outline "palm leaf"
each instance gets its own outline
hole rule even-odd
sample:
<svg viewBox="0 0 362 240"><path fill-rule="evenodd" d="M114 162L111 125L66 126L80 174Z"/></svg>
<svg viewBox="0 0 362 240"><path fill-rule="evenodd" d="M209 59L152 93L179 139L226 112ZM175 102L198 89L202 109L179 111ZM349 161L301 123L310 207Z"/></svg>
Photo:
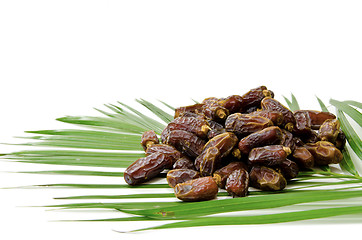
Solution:
<svg viewBox="0 0 362 240"><path fill-rule="evenodd" d="M218 217L210 217L198 218L191 220L183 221L172 223L166 224L159 226L135 230L133 231L141 231L155 229L180 228L191 227L206 226L229 225L241 225L260 224L264 224L281 223L323 218L343 215L354 214L358 214L362 213L362 206L350 206L348 207L340 207L317 209L301 211L290 212L273 214L268 214L249 216L240 216Z"/></svg>
<svg viewBox="0 0 362 240"><path fill-rule="evenodd" d="M295 111L300 109L299 103L298 102L296 98L292 93L291 95L291 100L290 100L284 96L283 97L285 100L287 104L291 111Z"/></svg>
<svg viewBox="0 0 362 240"><path fill-rule="evenodd" d="M102 221L142 221L176 219L187 219L189 220L160 226L153 229L162 228L232 224L247 224L254 223L261 224L302 220L327 217L361 212L361 206L340 208L332 200L344 200L362 197L361 186L362 180L354 166L348 150L344 152L345 160L340 166L345 170L353 174L335 173L331 168L315 169L311 171L301 172L300 177L289 182L287 190L277 192L264 192L252 190L247 198L232 198L224 191L220 191L216 200L196 203L182 203L173 197L172 189L158 178L147 184L136 186L129 186L123 183L116 177L122 177L124 168L137 159L144 156L140 143L140 135L147 130L155 130L159 135L166 124L172 120L173 116L151 102L141 99L135 101L149 111L155 118L151 117L131 106L123 103L105 105L109 112L97 109L103 116L68 116L56 119L65 123L87 128L88 129L72 129L29 131L25 132L32 135L23 138L31 141L20 145L43 147L49 147L45 150L21 150L1 156L11 161L30 163L62 165L67 166L77 166L78 169L30 171L26 173L39 174L56 174L86 176L98 176L107 179L112 182L107 184L93 183L57 183L27 186L23 188L41 188L66 189L70 188L96 190L108 189L131 190L150 189L151 193L136 193L120 195L83 195L58 197L55 201L86 200L97 199L97 202L54 204L46 207L73 209L102 208L107 209L116 209L124 213L136 214L140 216L111 219L102 219ZM344 107L351 105L358 106L359 102L334 102L330 102L339 109L338 115L347 137L348 142L353 150L358 153L361 141L343 114L346 113L358 119L358 114L349 108ZM286 206L293 210L300 209L300 204L305 204L309 207L321 201L325 202L329 210L307 208L302 210L288 213L267 214L257 215L256 210L273 208L277 211ZM210 214L233 212L250 210L250 215L234 217L227 215L221 218L211 217ZM291 94L291 101L285 98L292 110L300 109L295 95ZM123 202L126 199L144 199L149 201ZM159 101L170 110L175 109L163 101ZM110 203L101 201L110 199L119 201ZM83 167L94 167L97 169L79 169ZM321 186L331 188L328 190L319 189ZM105 172L104 167L113 169Z"/></svg>
<svg viewBox="0 0 362 240"><path fill-rule="evenodd" d="M322 100L316 96L318 102L321 108L321 110L325 112L329 112L328 109Z"/></svg>
<svg viewBox="0 0 362 240"><path fill-rule="evenodd" d="M330 99L330 103L335 106L338 110L342 111L349 115L352 119L354 119L356 123L360 125L362 128L362 114L354 108L347 104L348 103L338 101L333 99Z"/></svg>

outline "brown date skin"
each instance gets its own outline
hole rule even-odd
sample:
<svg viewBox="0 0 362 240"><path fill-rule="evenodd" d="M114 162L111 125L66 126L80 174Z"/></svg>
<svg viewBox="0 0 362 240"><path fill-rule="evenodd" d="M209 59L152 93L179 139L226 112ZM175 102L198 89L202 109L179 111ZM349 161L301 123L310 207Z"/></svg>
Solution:
<svg viewBox="0 0 362 240"><path fill-rule="evenodd" d="M226 190L231 196L236 197L244 197L246 196L248 192L249 182L249 176L248 172L244 169L237 169L239 170L234 170L228 177L226 181L225 188Z"/></svg>
<svg viewBox="0 0 362 240"><path fill-rule="evenodd" d="M314 167L314 159L313 155L309 152L307 148L301 146L297 146L293 152L291 157L294 162L296 162L301 169L309 169Z"/></svg>
<svg viewBox="0 0 362 240"><path fill-rule="evenodd" d="M220 134L209 140L204 146L204 150L205 150L210 147L214 147L218 148L221 154L221 158L223 158L229 154L237 143L238 141L238 139L235 134L234 134L230 132L226 132L221 134Z"/></svg>
<svg viewBox="0 0 362 240"><path fill-rule="evenodd" d="M165 154L161 153L154 153L142 158L138 159L127 168L124 173L124 179L128 185L136 185L147 181L155 177L165 169L172 167L172 162Z"/></svg>
<svg viewBox="0 0 362 240"><path fill-rule="evenodd" d="M200 176L199 172L196 171L191 169L173 169L168 172L166 177L167 179L167 181L170 187L174 188L178 183L182 183L193 179L199 178Z"/></svg>
<svg viewBox="0 0 362 240"><path fill-rule="evenodd" d="M168 144L173 146L183 154L192 159L194 159L201 154L203 148L206 143L205 141L194 134L193 133L182 130L173 130L175 131L171 131L165 141L167 145Z"/></svg>
<svg viewBox="0 0 362 240"><path fill-rule="evenodd" d="M283 138L281 142L281 146L282 145L286 147L288 147L292 150L290 151L293 152L296 146L296 140L292 133L291 133L288 131L284 129L282 129L283 134ZM304 144L303 142L302 144Z"/></svg>
<svg viewBox="0 0 362 240"><path fill-rule="evenodd" d="M222 159L229 155L234 148L237 143L238 139L235 134L229 132L225 132L216 136L208 141L205 145L203 151L200 156L197 157L195 163L196 169L198 169L202 176L208 176L212 174L220 165Z"/></svg>
<svg viewBox="0 0 362 240"><path fill-rule="evenodd" d="M311 134L312 128L311 130L312 123L311 125L311 120L308 114L304 112L300 111L295 111L294 114L294 116L296 123L293 129L293 133L296 135L303 135L301 136L307 135L311 135L312 133Z"/></svg>
<svg viewBox="0 0 362 240"><path fill-rule="evenodd" d="M145 151L146 156L150 155L154 153L161 153L163 154L173 162L171 163L175 163L181 156L181 153L174 147L170 145L164 144L154 144L147 148L146 153Z"/></svg>
<svg viewBox="0 0 362 240"><path fill-rule="evenodd" d="M210 99L207 101L204 100L204 104L201 109L203 115L208 119L218 122L223 122L229 114L229 111L225 108L218 104L218 99Z"/></svg>
<svg viewBox="0 0 362 240"><path fill-rule="evenodd" d="M283 139L283 133L281 129L279 127L275 126L271 126L271 127L266 128L257 132L255 132L243 138L239 141L238 147L242 154L248 154L253 148L258 147L269 145L277 144L281 144L281 143Z"/></svg>
<svg viewBox="0 0 362 240"><path fill-rule="evenodd" d="M249 90L248 92L241 96L242 101L241 102L241 107L239 111L242 112L246 112L246 110L252 107L255 107L260 108L260 104L262 100L266 97L274 97L274 96L273 92L269 90L264 86L259 86L259 87Z"/></svg>
<svg viewBox="0 0 362 240"><path fill-rule="evenodd" d="M226 131L231 132L232 132L237 135L237 137L241 138L246 136L250 134L261 130L265 128L273 125L273 123L268 119L264 117L258 116L253 116L249 114L235 113L230 115L229 115L225 122L225 127Z"/></svg>
<svg viewBox="0 0 362 240"><path fill-rule="evenodd" d="M309 143L304 146L310 151L310 152L313 156L315 161L315 165L320 165L337 164L341 162L343 158L342 152L331 143L327 141L319 141L315 143Z"/></svg>
<svg viewBox="0 0 362 240"><path fill-rule="evenodd" d="M182 116L184 117L179 117L170 122L167 127L169 132L170 131L177 130L182 130L194 133L196 135L201 138L207 138L207 134L210 129L209 124L206 120L198 118L192 117L188 117Z"/></svg>
<svg viewBox="0 0 362 240"><path fill-rule="evenodd" d="M332 143L335 143L337 139L338 135L340 131L340 124L339 120L335 119L328 119L320 126L318 134L319 139L323 141L328 141Z"/></svg>
<svg viewBox="0 0 362 240"><path fill-rule="evenodd" d="M202 114L202 112L201 108L202 108L204 104L199 103L197 104L186 106L180 107L175 109L174 119L175 119L180 116L186 113Z"/></svg>
<svg viewBox="0 0 362 240"><path fill-rule="evenodd" d="M223 125L217 122L210 120L208 120L208 121L210 128L210 129L207 135L208 139L210 139L216 136L225 132L225 129Z"/></svg>
<svg viewBox="0 0 362 240"><path fill-rule="evenodd" d="M298 176L299 171L299 167L298 167L297 163L289 159L286 159L279 165L274 168L279 171L280 171L286 180L289 180L294 178Z"/></svg>
<svg viewBox="0 0 362 240"><path fill-rule="evenodd" d="M177 184L174 189L175 195L177 198L183 201L201 201L210 200L216 198L218 191L218 187L216 183L213 179L212 177L202 177L187 181L186 182Z"/></svg>
<svg viewBox="0 0 362 240"><path fill-rule="evenodd" d="M268 145L270 146L266 146L254 148L250 151L248 159L248 163L253 166L257 165L270 166L280 165L287 157L291 152L290 148L286 147L282 145Z"/></svg>
<svg viewBox="0 0 362 240"><path fill-rule="evenodd" d="M296 121L293 112L291 111L286 107L278 101L273 98L267 97L261 101L261 106L263 111L264 110L277 111L283 114L283 121L282 126L288 130L291 131L296 123Z"/></svg>
<svg viewBox="0 0 362 240"><path fill-rule="evenodd" d="M194 164L192 160L184 156L180 157L182 158L177 159L175 163L173 165L173 169L190 169L195 170L195 168Z"/></svg>
<svg viewBox="0 0 362 240"><path fill-rule="evenodd" d="M259 111L254 111L250 113L250 115L261 116L267 118L271 120L275 126L281 126L282 122L283 124L284 117L282 113L277 111L265 110L257 110Z"/></svg>
<svg viewBox="0 0 362 240"><path fill-rule="evenodd" d="M343 150L346 142L346 137L343 131L341 130L340 130L337 137L335 144L335 145L339 150Z"/></svg>
<svg viewBox="0 0 362 240"><path fill-rule="evenodd" d="M312 110L299 110L294 112L302 112L307 113L311 121L311 128L315 130L318 130L325 120L330 119L334 119L337 117L333 114L328 112L324 112Z"/></svg>
<svg viewBox="0 0 362 240"><path fill-rule="evenodd" d="M156 134L153 130L148 130L150 131L145 131L142 135L141 140L141 144L144 150L145 150L150 146L154 144L158 144L159 142L159 140Z"/></svg>
<svg viewBox="0 0 362 240"><path fill-rule="evenodd" d="M250 180L250 186L266 191L277 191L282 190L286 187L287 183L286 179L284 178L282 174L270 168L263 166L256 166L251 169L249 176Z"/></svg>
<svg viewBox="0 0 362 240"><path fill-rule="evenodd" d="M203 151L196 160L195 159L197 165L196 169L199 169L201 175L204 176L208 176L212 175L213 172L220 167L221 163L221 154L218 148L216 147L210 147Z"/></svg>
<svg viewBox="0 0 362 240"><path fill-rule="evenodd" d="M218 186L223 189L224 188L225 188L226 181L229 175L234 171L239 169L243 169L248 170L248 167L242 162L230 162L230 163L223 167L219 169L214 172L213 177Z"/></svg>
<svg viewBox="0 0 362 240"><path fill-rule="evenodd" d="M243 100L241 96L239 95L231 95L224 99L220 99L218 102L219 104L220 105L225 108L228 109L229 113L231 113L231 114L236 112L240 112L241 108L243 104Z"/></svg>

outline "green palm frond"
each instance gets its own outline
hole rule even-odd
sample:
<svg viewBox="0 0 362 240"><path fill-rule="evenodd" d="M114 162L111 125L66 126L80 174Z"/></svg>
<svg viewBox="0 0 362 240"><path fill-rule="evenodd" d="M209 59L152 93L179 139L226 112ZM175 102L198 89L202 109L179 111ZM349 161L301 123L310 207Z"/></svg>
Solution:
<svg viewBox="0 0 362 240"><path fill-rule="evenodd" d="M56 119L76 127L76 129L26 131L27 136L20 138L29 142L16 145L37 148L30 150L21 150L2 155L1 158L17 162L68 166L63 170L56 170L23 171L20 173L41 174L74 175L82 179L88 176L94 176L107 179L107 184L94 182L65 183L56 183L28 186L21 186L25 188L82 189L119 189L120 194L114 195L97 194L87 195L65 196L53 198L56 203L45 207L60 209L115 209L125 214L133 214L128 217L103 219L90 219L90 221L158 221L160 225L149 229L173 228L217 225L268 224L322 218L341 215L362 213L362 205L353 206L353 200L362 198L362 180L355 165L355 155L362 160L362 151L361 140L345 115L349 115L358 125L362 125L362 114L353 107L361 107L361 103L354 101L338 101L331 99L330 103L336 107L337 116L341 123L341 127L346 134L348 145L344 153L344 159L340 166L343 171L336 171L334 167L324 167L301 172L297 178L290 181L286 189L278 192L263 192L251 189L249 196L244 198L232 198L222 189L218 194L217 199L204 202L186 203L178 201L174 196L173 191L163 178L157 178L146 184L131 186L125 184L122 177L124 169L137 159L145 155L139 141L144 131L153 130L159 135L169 121L173 119L173 107L162 101L158 101L162 106L138 98L139 107L132 107L126 103L106 104L106 110L96 109L102 116L67 116ZM291 100L284 97L289 107L293 110L300 109L296 97L291 93ZM122 190L139 190L146 189L153 191L144 193L136 192L122 194ZM272 208L276 214L266 214L259 211ZM327 109L324 103L316 97L323 111ZM163 220L183 220L169 224ZM73 200L86 201L76 203L68 202ZM323 208L319 208L319 203L324 203ZM213 214L222 214L222 216L209 216ZM130 199L138 200L133 202L125 201ZM105 202L110 199L115 202ZM283 212L287 207L289 212ZM231 211L236 214L228 215Z"/></svg>

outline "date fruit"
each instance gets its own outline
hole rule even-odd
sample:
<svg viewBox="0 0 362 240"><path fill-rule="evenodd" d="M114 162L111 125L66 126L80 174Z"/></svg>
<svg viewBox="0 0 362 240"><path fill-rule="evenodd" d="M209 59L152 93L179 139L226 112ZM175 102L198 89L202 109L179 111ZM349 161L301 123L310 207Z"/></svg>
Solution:
<svg viewBox="0 0 362 240"><path fill-rule="evenodd" d="M136 185L147 181L155 177L165 169L172 167L172 162L169 157L162 153L154 153L142 158L140 158L133 163L125 170L124 175L124 179L128 185Z"/></svg>
<svg viewBox="0 0 362 240"><path fill-rule="evenodd" d="M244 137L252 133L256 132L273 125L272 121L269 119L264 117L258 116L254 116L249 114L235 113L230 115L229 115L225 122L225 127L226 131L231 132L232 132L238 136L239 138Z"/></svg>
<svg viewBox="0 0 362 240"><path fill-rule="evenodd" d="M150 155L154 153L161 153L165 155L165 157L169 158L172 163L174 163L181 157L181 153L174 147L170 145L162 144L154 144L147 148L146 152L145 153L146 156Z"/></svg>
<svg viewBox="0 0 362 240"><path fill-rule="evenodd" d="M314 167L314 158L313 156L308 149L302 146L298 147L296 147L292 154L292 158L297 164L301 169L309 169L313 167Z"/></svg>
<svg viewBox="0 0 362 240"><path fill-rule="evenodd" d="M339 149L337 148L331 143L327 141L319 141L315 143L309 143L304 146L310 151L310 152L313 156L315 161L315 165L321 165L336 164L341 162L343 158L343 155Z"/></svg>
<svg viewBox="0 0 362 240"><path fill-rule="evenodd" d="M282 141L284 136L282 131L279 127L275 126L270 126L272 127L269 127L251 134L241 139L238 144L238 147L241 153L245 154L249 154L249 153L253 148L258 147L269 145L277 144L281 144Z"/></svg>
<svg viewBox="0 0 362 240"><path fill-rule="evenodd" d="M270 145L268 146L258 147L251 150L249 154L248 160L249 164L253 165L253 166L257 165L270 166L280 165L287 157L291 152L290 148L286 147L282 145Z"/></svg>
<svg viewBox="0 0 362 240"><path fill-rule="evenodd" d="M339 120L335 119L329 119L325 121L324 122L320 127L318 134L319 139L323 141L328 141L332 143L335 143L340 132L340 124Z"/></svg>
<svg viewBox="0 0 362 240"><path fill-rule="evenodd" d="M286 179L284 178L282 174L276 171L271 168L263 166L257 166L253 167L249 175L250 181L250 186L266 191L277 191L282 190L286 187L287 183Z"/></svg>
<svg viewBox="0 0 362 240"><path fill-rule="evenodd" d="M173 165L173 169L193 169L193 170L195 169L194 162L190 159L184 156L183 156L176 160L176 161Z"/></svg>
<svg viewBox="0 0 362 240"><path fill-rule="evenodd" d="M183 154L193 159L200 155L204 146L206 143L205 141L194 134L190 132L182 130L173 130L175 131L171 131L165 141L165 143L173 146Z"/></svg>
<svg viewBox="0 0 362 240"><path fill-rule="evenodd" d="M235 170L227 177L225 188L228 193L234 197L242 197L246 196L248 192L249 182L249 176L248 172L244 169L237 169L239 170Z"/></svg>
<svg viewBox="0 0 362 240"><path fill-rule="evenodd" d="M218 186L223 189L224 188L225 188L226 181L228 177L233 171L243 169L247 170L248 169L246 165L242 162L232 162L227 165L219 169L214 172L213 177Z"/></svg>
<svg viewBox="0 0 362 240"><path fill-rule="evenodd" d="M166 178L168 183L170 187L174 188L178 183L182 183L193 179L199 178L200 176L199 172L196 171L191 169L173 169L175 170L170 170L167 174Z"/></svg>
<svg viewBox="0 0 362 240"><path fill-rule="evenodd" d="M296 123L296 121L293 112L292 112L286 107L274 98L266 97L261 102L261 106L263 110L277 111L283 114L283 121L282 126L289 131L292 131L293 128Z"/></svg>
<svg viewBox="0 0 362 240"><path fill-rule="evenodd" d="M141 144L144 150L147 150L147 148L154 144L158 144L159 142L159 140L156 134L153 130L151 130L143 133L141 137Z"/></svg>
<svg viewBox="0 0 362 240"><path fill-rule="evenodd" d="M201 201L210 200L216 198L218 191L218 187L216 183L213 179L213 178L209 176L207 177L202 177L187 181L186 182L177 184L174 188L175 196L179 199L183 201Z"/></svg>

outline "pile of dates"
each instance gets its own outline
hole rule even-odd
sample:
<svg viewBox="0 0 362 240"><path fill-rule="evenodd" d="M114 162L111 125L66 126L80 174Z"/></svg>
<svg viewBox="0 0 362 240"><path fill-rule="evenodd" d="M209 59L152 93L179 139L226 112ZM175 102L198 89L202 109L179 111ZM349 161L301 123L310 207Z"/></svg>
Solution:
<svg viewBox="0 0 362 240"><path fill-rule="evenodd" d="M346 139L340 128L340 123L332 113L309 110L298 110L293 112L274 98L274 93L264 86L260 86L247 92L243 95L233 95L226 98L206 98L200 103L175 109L174 120L169 123L159 138L153 130L147 131L142 135L141 144L145 151L145 157L138 159L128 167L124 173L124 179L130 185L135 185L143 183L159 175L162 171L167 170L167 180L169 185L174 188L175 196L184 201L196 201L209 200L216 197L219 189L225 189L232 197L242 197L247 195L249 186L266 191L277 191L285 188L288 180L297 177L299 170L308 169L317 166L340 163L343 157L341 151L344 147Z"/></svg>

